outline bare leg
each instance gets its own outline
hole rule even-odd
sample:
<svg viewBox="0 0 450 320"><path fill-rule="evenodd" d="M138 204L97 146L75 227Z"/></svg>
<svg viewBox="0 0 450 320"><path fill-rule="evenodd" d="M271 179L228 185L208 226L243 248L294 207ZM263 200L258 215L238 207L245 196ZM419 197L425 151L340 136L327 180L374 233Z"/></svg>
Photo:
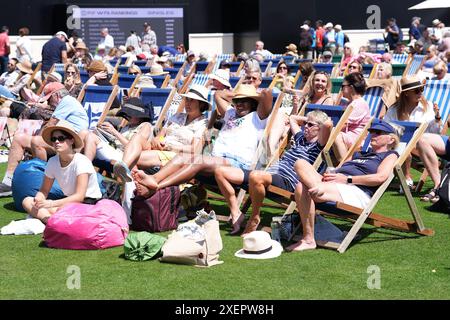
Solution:
<svg viewBox="0 0 450 320"><path fill-rule="evenodd" d="M55 207L53 208L45 208L37 209L34 205L34 197L27 197L23 200L22 204L26 212L28 213L35 218L41 220L45 225L52 214L53 215L59 208Z"/></svg>
<svg viewBox="0 0 450 320"><path fill-rule="evenodd" d="M342 159L346 154L348 150L348 149L343 139L342 134L341 132L337 137L334 144L333 143L333 148L335 155L339 162L340 161L343 160Z"/></svg>
<svg viewBox="0 0 450 320"><path fill-rule="evenodd" d="M217 167L214 172L216 181L222 194L225 198L227 202L230 209L230 214L232 219L233 229L230 234L234 234L240 231L241 225L244 219L244 216L241 212L237 200L234 188L232 184L239 185L243 183L244 177L244 173L241 169L233 167Z"/></svg>
<svg viewBox="0 0 450 320"><path fill-rule="evenodd" d="M31 148L31 136L21 133L17 133L19 134L14 135L9 153L8 160L7 168L6 172L12 175L19 163L22 159L24 155L25 150Z"/></svg>
<svg viewBox="0 0 450 320"><path fill-rule="evenodd" d="M316 243L314 237L315 205L314 201L320 202L333 200L336 201L343 201L334 183L323 183L321 174L317 173L313 166L304 160L297 160L295 164L294 168L301 182L297 186L295 192L295 198L302 223L303 233L303 237L299 242L295 243L287 248L288 251L302 251L316 248ZM312 189L316 189L312 193Z"/></svg>
<svg viewBox="0 0 450 320"><path fill-rule="evenodd" d="M160 188L164 188L169 186L178 185L182 183L185 183L194 178L197 174L201 172L207 174L213 174L215 169L219 166L229 166L229 163L225 159L217 157L199 156L197 161L195 161L187 166L183 166L180 170L171 175L166 177L158 183ZM156 177L160 172L154 175Z"/></svg>
<svg viewBox="0 0 450 320"><path fill-rule="evenodd" d="M84 155L91 161L93 161L96 155L97 148L99 143L100 143L100 138L95 134L91 132L89 132L86 136L84 140Z"/></svg>
<svg viewBox="0 0 450 320"><path fill-rule="evenodd" d="M252 214L247 224L244 233L241 235L243 236L247 234L256 230L260 222L260 209L263 203L266 193L266 189L272 182L272 175L268 173L263 171L255 170L250 173L249 180L249 191L252 203Z"/></svg>
<svg viewBox="0 0 450 320"><path fill-rule="evenodd" d="M150 168L156 166L161 166L162 164L158 155L157 151L153 150L146 150L142 151L138 161L136 165L140 168Z"/></svg>
<svg viewBox="0 0 450 320"><path fill-rule="evenodd" d="M38 158L44 161L47 161L47 153L53 154L55 153L53 148L46 143L41 136L33 136L31 139L31 149L33 156Z"/></svg>
<svg viewBox="0 0 450 320"><path fill-rule="evenodd" d="M152 127L150 124L142 126L142 129L135 134L133 136L127 145L125 146L123 158L123 162L130 168L134 167L137 164L143 150L147 149L147 143L152 134Z"/></svg>
<svg viewBox="0 0 450 320"><path fill-rule="evenodd" d="M425 133L418 142L417 147L420 157L434 184L434 189L437 189L439 186L441 178L439 168L439 163L437 155L445 155L445 146L444 142L440 136L436 134Z"/></svg>

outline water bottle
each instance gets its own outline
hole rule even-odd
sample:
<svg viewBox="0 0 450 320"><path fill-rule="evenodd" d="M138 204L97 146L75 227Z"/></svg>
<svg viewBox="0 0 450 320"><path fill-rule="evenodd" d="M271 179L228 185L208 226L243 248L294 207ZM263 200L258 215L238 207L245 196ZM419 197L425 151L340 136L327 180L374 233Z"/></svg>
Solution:
<svg viewBox="0 0 450 320"><path fill-rule="evenodd" d="M333 174L337 173L336 172L336 168L334 167L327 167L326 169L326 173Z"/></svg>
<svg viewBox="0 0 450 320"><path fill-rule="evenodd" d="M281 221L280 217L274 217L272 218L271 227L272 231L271 234L271 238L276 241L279 242L281 241Z"/></svg>

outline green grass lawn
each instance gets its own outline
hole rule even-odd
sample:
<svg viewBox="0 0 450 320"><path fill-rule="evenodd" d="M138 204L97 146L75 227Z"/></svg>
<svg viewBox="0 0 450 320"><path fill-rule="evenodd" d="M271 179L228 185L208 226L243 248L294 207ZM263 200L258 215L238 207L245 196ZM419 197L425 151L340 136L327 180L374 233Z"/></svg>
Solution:
<svg viewBox="0 0 450 320"><path fill-rule="evenodd" d="M360 233L361 239L351 245L345 253L324 249L300 253L283 253L279 258L268 260L248 260L234 257L234 253L242 247L242 239L238 236L228 236L229 226L221 223L222 238L224 247L220 257L225 263L208 269L161 263L157 260L145 262L132 262L122 259L123 248L119 247L101 251L77 251L50 249L42 245L42 235L30 236L0 236L0 299L221 299L429 299L450 299L450 222L448 215L431 212L415 197L426 227L435 229L435 236L427 237L364 226ZM378 212L397 217L410 217L406 201L394 190L390 190L382 199L377 208ZM0 227L8 224L11 220L24 218L25 214L14 211L12 198L2 198L0 202ZM71 274L67 272L70 265L80 267L81 277L81 289L68 289L67 282ZM381 276L380 289L368 289L367 282L372 273L368 273L369 266L378 266ZM213 201L217 213L227 213L226 205ZM270 214L281 214L281 210L269 209L265 211L265 223L270 220ZM341 227L348 230L350 225L346 222L334 221ZM1 164L0 171L3 175L5 164ZM430 186L428 181L425 190Z"/></svg>

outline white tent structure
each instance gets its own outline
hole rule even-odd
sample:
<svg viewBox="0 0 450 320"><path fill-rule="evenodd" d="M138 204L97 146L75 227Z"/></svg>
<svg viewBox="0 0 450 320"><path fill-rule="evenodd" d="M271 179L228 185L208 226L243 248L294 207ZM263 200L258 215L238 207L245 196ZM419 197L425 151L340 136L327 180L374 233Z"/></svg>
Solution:
<svg viewBox="0 0 450 320"><path fill-rule="evenodd" d="M424 1L414 6L408 8L408 10L430 9L441 8L449 8L450 6L450 0L426 0L428 1Z"/></svg>

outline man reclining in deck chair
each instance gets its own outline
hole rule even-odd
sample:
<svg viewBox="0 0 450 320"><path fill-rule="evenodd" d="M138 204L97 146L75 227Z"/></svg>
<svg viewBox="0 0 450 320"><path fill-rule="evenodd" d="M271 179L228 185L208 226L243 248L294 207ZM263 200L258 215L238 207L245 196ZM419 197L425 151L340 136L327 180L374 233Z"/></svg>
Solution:
<svg viewBox="0 0 450 320"><path fill-rule="evenodd" d="M272 109L272 97L269 90L264 90L261 96L257 93L255 87L251 85L240 85L235 92L224 91L215 93L216 104L220 114L224 114L224 124L221 129L210 156L196 155L178 155L173 159L157 173L153 175L147 175L142 171L137 171L133 174L136 184L138 195L149 196L153 191L167 187L187 182L199 174L212 175L218 166L231 166L243 169L249 169L264 131L267 121Z"/></svg>
<svg viewBox="0 0 450 320"><path fill-rule="evenodd" d="M314 238L315 204L329 201L346 203L355 207L365 208L378 187L388 179L399 156L395 149L399 142L399 138L394 128L384 120L374 124L368 129L371 135L371 148L368 152L356 153L351 160L346 162L333 173L319 174L310 163L304 160L297 160L294 167L300 181L296 186L295 197L297 208L301 218L303 233L302 239L288 247L287 251L302 251L316 248L316 242Z"/></svg>
<svg viewBox="0 0 450 320"><path fill-rule="evenodd" d="M288 150L279 161L268 168L268 170L256 170L252 171L233 167L220 167L215 170L215 177L222 194L225 198L230 208L230 212L232 219L232 230L229 234L237 234L240 230L245 216L239 209L233 185L248 185L251 199L252 199L252 215L248 222L243 235L255 231L260 221L260 209L264 200L267 187L272 184L278 187L293 192L299 180L294 171L294 165L297 159L305 159L308 163L313 164L328 140L333 124L331 120L324 112L316 110L308 113L306 117L302 116L293 115L289 117L291 131L295 141L295 145ZM300 130L300 125L305 125L304 130Z"/></svg>

